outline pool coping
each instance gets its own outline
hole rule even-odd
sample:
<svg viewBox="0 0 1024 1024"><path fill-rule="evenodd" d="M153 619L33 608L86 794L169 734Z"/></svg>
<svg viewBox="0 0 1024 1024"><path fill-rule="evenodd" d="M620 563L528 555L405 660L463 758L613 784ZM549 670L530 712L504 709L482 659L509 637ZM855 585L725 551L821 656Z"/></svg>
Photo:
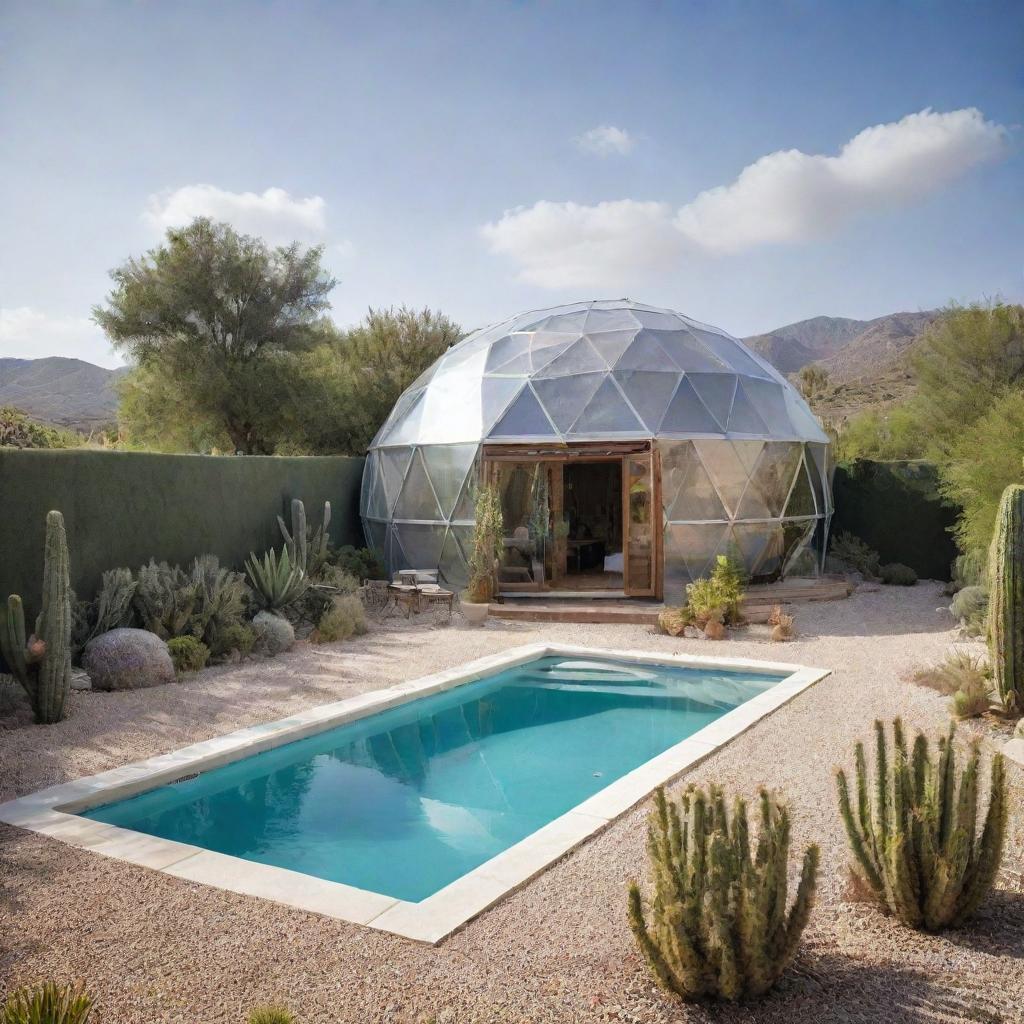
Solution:
<svg viewBox="0 0 1024 1024"><path fill-rule="evenodd" d="M418 679L307 710L277 721L249 727L174 751L49 788L0 804L0 822L56 839L66 844L173 876L381 930L423 943L437 944L642 802L658 786L669 782L830 674L830 670L774 661L599 648L557 643L538 643L518 647ZM348 723L425 696L445 691L544 656L599 656L635 663L750 671L779 675L779 682L613 782L567 812L418 903L156 837L80 817L78 812L162 786L200 770L208 770Z"/></svg>

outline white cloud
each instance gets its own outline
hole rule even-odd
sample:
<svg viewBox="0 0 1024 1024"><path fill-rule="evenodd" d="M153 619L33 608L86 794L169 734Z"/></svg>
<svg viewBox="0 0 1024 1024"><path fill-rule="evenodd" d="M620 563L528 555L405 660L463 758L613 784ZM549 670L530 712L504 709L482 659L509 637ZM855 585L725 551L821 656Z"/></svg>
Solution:
<svg viewBox="0 0 1024 1024"><path fill-rule="evenodd" d="M1004 127L985 120L980 111L972 108L943 113L927 109L894 122L865 129L844 145L837 156L809 155L797 150L773 152L745 168L733 183L705 191L679 210L675 224L686 238L709 251L720 253L738 252L760 244L811 240L829 234L850 218L871 209L913 201L947 184L977 164L997 158L1005 151L1008 133Z"/></svg>
<svg viewBox="0 0 1024 1024"><path fill-rule="evenodd" d="M11 357L29 359L56 356L75 358L110 367L121 365L124 361L113 353L104 332L88 318L48 314L30 307L0 308L0 357Z"/></svg>
<svg viewBox="0 0 1024 1024"><path fill-rule="evenodd" d="M665 203L622 200L589 206L570 202L561 203L541 201L530 207L506 211L499 221L483 225L481 232L493 252L508 255L521 267L519 276L524 281L544 287L557 288L597 285L614 287L638 271L655 268L666 261L676 259L681 237L671 224L672 209Z"/></svg>
<svg viewBox="0 0 1024 1024"><path fill-rule="evenodd" d="M522 280L545 287L556 288L623 284L634 274L679 260L680 255L737 253L763 244L803 242L826 236L857 215L881 208L913 202L951 182L978 164L997 159L1008 151L1008 129L985 119L976 108L941 113L927 109L896 122L866 128L844 145L837 156L809 155L797 150L774 152L745 167L733 183L708 190L674 212L668 203L627 199L590 205L544 201L506 212L497 222L485 224L480 231L493 252L512 257Z"/></svg>
<svg viewBox="0 0 1024 1024"><path fill-rule="evenodd" d="M636 140L628 131L609 125L602 125L589 130L576 138L575 143L583 151L600 156L619 155L626 155L636 146Z"/></svg>
<svg viewBox="0 0 1024 1024"><path fill-rule="evenodd" d="M273 245L283 245L295 241L314 244L324 241L327 233L325 200L319 196L294 198L282 188L268 188L263 193L226 191L210 184L195 184L149 196L144 219L162 234L167 228L186 225L196 217L201 216L229 223L241 232L262 237Z"/></svg>

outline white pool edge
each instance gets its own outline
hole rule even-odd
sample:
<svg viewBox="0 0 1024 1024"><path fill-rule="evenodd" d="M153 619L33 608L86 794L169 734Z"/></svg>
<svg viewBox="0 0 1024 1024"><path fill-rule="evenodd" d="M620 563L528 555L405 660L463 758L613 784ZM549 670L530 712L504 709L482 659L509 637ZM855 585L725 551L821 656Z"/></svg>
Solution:
<svg viewBox="0 0 1024 1024"><path fill-rule="evenodd" d="M251 727L0 804L0 821L92 852L185 879L386 931L412 940L436 944L530 880L645 799L658 786L669 782L830 674L831 670L777 662L598 648L558 643L525 645L416 680L304 711L279 721ZM558 818L419 903L408 902L358 888L152 836L80 817L81 811L138 794L200 771L205 771L435 693L442 692L544 656L590 656L598 654L630 662L779 674L779 682L620 778Z"/></svg>

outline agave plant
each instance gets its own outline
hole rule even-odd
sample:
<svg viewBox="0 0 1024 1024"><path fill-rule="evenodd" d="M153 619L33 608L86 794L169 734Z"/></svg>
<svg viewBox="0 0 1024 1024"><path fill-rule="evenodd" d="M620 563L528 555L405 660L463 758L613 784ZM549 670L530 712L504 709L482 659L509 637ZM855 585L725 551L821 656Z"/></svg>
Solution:
<svg viewBox="0 0 1024 1024"><path fill-rule="evenodd" d="M253 552L245 563L247 573L256 593L257 600L261 607L274 611L281 610L293 604L303 597L308 587L308 581L301 567L294 565L285 545L279 557L274 549L270 549L260 561Z"/></svg>

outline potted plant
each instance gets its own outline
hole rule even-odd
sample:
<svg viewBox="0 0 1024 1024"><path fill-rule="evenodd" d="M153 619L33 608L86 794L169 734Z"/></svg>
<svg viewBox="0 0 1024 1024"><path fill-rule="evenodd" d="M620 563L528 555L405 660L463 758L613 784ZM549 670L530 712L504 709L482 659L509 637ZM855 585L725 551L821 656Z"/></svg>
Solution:
<svg viewBox="0 0 1024 1024"><path fill-rule="evenodd" d="M478 490L475 502L475 523L472 548L469 560L470 578L467 588L461 596L461 610L468 623L481 626L487 617L489 604L496 592L497 568L501 555L503 531L503 516L497 488L492 485L485 485Z"/></svg>

